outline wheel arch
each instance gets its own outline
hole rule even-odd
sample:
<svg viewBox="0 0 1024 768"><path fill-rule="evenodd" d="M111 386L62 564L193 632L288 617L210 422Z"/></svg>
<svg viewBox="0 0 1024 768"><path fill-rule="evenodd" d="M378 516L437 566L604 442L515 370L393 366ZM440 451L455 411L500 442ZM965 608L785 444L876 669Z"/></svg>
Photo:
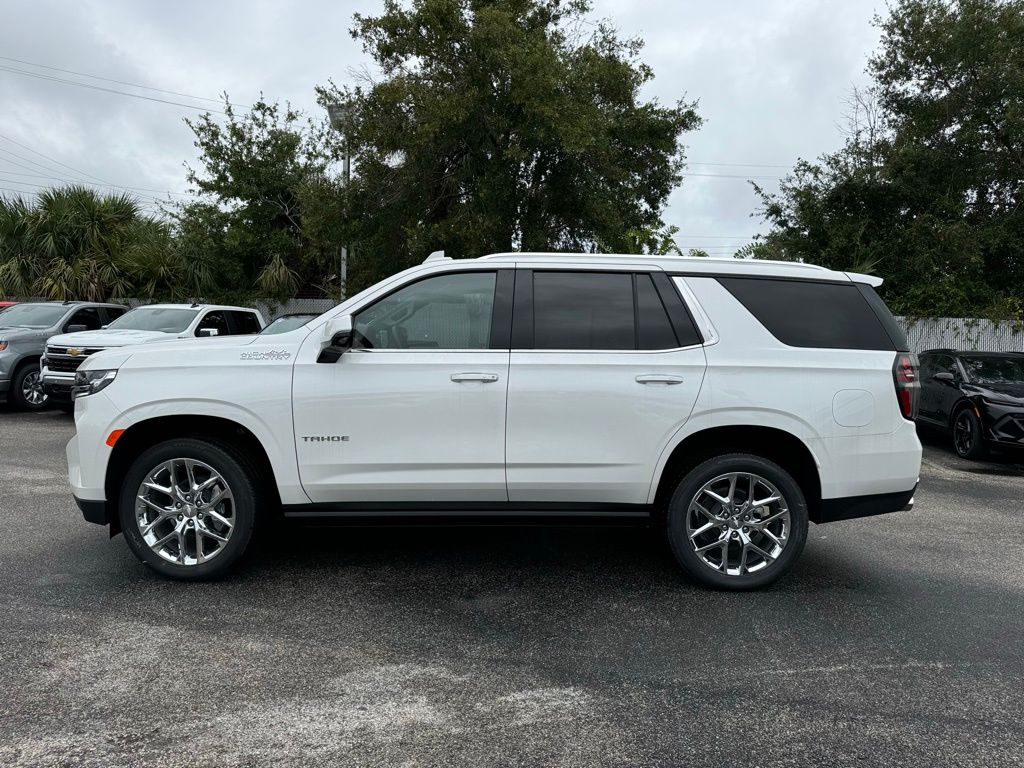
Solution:
<svg viewBox="0 0 1024 768"><path fill-rule="evenodd" d="M751 453L774 462L790 473L803 491L808 507L809 518L814 522L819 522L821 506L821 480L817 461L808 446L796 435L779 428L759 425L727 425L707 428L691 433L673 448L657 480L654 502L656 510L664 510L677 481L688 471L709 458L728 453Z"/></svg>
<svg viewBox="0 0 1024 768"><path fill-rule="evenodd" d="M271 501L275 508L279 508L281 503L273 465L265 448L256 435L245 426L228 418L207 415L179 414L152 417L132 424L117 439L107 463L104 485L107 503L117 505L121 484L133 461L145 450L167 440L187 437L229 444L244 451L259 471L261 484L271 496ZM119 518L115 511L109 517L111 524L111 536L115 533Z"/></svg>

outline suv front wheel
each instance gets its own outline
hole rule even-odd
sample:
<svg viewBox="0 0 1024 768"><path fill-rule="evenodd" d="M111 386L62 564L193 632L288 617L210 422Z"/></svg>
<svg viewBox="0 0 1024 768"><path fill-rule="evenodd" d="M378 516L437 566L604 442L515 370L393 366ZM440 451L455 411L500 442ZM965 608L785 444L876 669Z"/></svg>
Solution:
<svg viewBox="0 0 1024 768"><path fill-rule="evenodd" d="M709 459L687 473L679 482L669 502L667 521L669 541L678 561L691 577L708 586L734 590L755 589L772 583L790 570L805 545L808 526L808 512L803 493L792 476L776 464L761 457L748 454L728 454Z"/></svg>
<svg viewBox="0 0 1024 768"><path fill-rule="evenodd" d="M203 580L221 576L242 557L252 537L258 516L260 495L256 489L257 474L245 455L228 445L194 438L181 438L163 442L143 452L129 469L122 486L119 509L121 527L129 546L137 557L163 576L183 580Z"/></svg>

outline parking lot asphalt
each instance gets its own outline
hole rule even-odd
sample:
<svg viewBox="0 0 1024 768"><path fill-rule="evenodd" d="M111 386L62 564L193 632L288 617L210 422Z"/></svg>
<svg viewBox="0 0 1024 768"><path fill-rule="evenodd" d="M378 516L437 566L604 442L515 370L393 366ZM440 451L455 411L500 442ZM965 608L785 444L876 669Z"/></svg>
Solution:
<svg viewBox="0 0 1024 768"><path fill-rule="evenodd" d="M805 553L792 576L767 591L737 594L706 591L687 582L654 531L620 527L352 528L288 529L245 569L218 584L180 584L163 581L134 560L123 541L82 520L66 487L63 446L74 430L71 419L59 413L23 414L0 413L0 766L531 766L1024 765L1024 465L1002 462L973 464L956 459L937 440L929 439L916 506L911 512L811 528Z"/></svg>

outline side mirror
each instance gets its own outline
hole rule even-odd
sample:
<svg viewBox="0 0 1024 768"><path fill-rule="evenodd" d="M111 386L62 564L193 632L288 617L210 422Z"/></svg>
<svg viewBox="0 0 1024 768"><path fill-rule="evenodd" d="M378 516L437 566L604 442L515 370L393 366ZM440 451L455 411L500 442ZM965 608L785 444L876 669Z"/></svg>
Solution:
<svg viewBox="0 0 1024 768"><path fill-rule="evenodd" d="M204 328L197 331L197 336L202 337L214 337L219 335L218 329L212 328Z"/></svg>
<svg viewBox="0 0 1024 768"><path fill-rule="evenodd" d="M69 324L64 332L69 333L81 332L89 330L88 326L84 324Z"/></svg>
<svg viewBox="0 0 1024 768"><path fill-rule="evenodd" d="M946 371L942 371L933 375L933 379L947 384L953 384L955 381L955 376L951 373Z"/></svg>
<svg viewBox="0 0 1024 768"><path fill-rule="evenodd" d="M324 328L324 345L317 359L317 363L335 363L346 352L351 348L353 333L352 318L349 314L330 319Z"/></svg>

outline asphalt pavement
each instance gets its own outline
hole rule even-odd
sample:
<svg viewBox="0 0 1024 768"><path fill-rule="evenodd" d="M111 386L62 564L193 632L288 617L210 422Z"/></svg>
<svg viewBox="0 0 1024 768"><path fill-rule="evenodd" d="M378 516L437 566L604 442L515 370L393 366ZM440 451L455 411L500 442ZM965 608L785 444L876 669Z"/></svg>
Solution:
<svg viewBox="0 0 1024 768"><path fill-rule="evenodd" d="M953 458L942 442L930 438L914 511L811 528L805 553L791 576L771 589L739 595L709 591L687 582L655 531L633 527L295 528L276 536L251 564L224 582L183 585L161 580L132 558L122 539L82 520L66 487L63 447L74 425L61 413L23 414L0 411L0 766L751 766L1004 766L1024 763L1024 466L1007 461L973 464Z"/></svg>

